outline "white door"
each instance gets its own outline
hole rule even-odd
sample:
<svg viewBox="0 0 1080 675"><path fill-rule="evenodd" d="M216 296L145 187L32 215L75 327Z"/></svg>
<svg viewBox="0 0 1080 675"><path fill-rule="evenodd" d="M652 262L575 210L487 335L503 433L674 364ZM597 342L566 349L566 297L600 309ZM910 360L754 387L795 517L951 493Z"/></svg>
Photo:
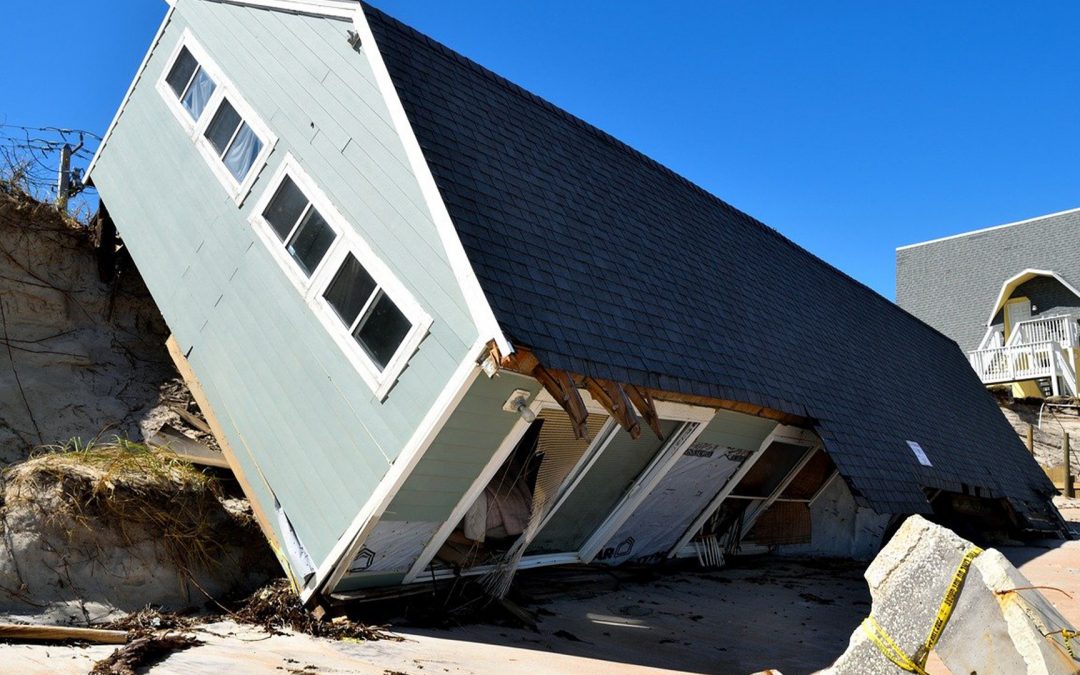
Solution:
<svg viewBox="0 0 1080 675"><path fill-rule="evenodd" d="M1023 297L1021 298L1013 298L1007 301L1004 307L1005 338L1007 342L1012 335L1016 324L1031 319L1031 304L1029 298Z"/></svg>

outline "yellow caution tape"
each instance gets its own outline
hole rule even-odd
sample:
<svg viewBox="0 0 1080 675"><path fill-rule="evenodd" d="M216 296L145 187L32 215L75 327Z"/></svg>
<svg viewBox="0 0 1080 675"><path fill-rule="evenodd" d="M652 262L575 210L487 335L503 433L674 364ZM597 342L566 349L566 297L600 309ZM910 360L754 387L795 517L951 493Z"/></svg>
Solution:
<svg viewBox="0 0 1080 675"><path fill-rule="evenodd" d="M868 638L890 661L905 671L922 675L927 675L925 666L929 653L933 650L950 618L967 574L974 559L984 551L978 547L973 547L966 552L957 569L938 609L933 626L923 646L919 649L914 658L906 654L892 639L871 615L864 620L862 627Z"/></svg>
<svg viewBox="0 0 1080 675"><path fill-rule="evenodd" d="M938 610L934 625L924 645L921 661L924 665L926 659L938 641L952 613L965 578L975 557L984 552L980 547L972 547L965 555L958 567L949 586Z"/></svg>
<svg viewBox="0 0 1080 675"><path fill-rule="evenodd" d="M871 615L862 622L861 627L873 644L891 661L901 669L919 675L927 675L925 669L909 657L891 638Z"/></svg>

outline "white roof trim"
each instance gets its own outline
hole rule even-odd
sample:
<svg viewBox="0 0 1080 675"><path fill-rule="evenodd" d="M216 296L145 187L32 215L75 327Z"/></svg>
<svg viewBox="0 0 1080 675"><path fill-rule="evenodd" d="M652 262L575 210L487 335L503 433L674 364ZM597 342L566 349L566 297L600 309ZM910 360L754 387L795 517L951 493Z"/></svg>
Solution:
<svg viewBox="0 0 1080 675"><path fill-rule="evenodd" d="M996 230L1029 223L1054 217L1080 212L1080 208L1074 208L1022 220L989 227L912 244L901 246L896 248L897 251L904 250L950 240L974 235Z"/></svg>
<svg viewBox="0 0 1080 675"><path fill-rule="evenodd" d="M360 6L355 0L209 0L215 2L256 7L260 8L318 16L343 19L351 19Z"/></svg>
<svg viewBox="0 0 1080 675"><path fill-rule="evenodd" d="M1003 284L987 321L987 327L991 326L995 317L1017 286L1035 277L1042 276L1054 278L1079 298L1080 292L1059 274L1051 270L1041 270L1028 268L1006 280Z"/></svg>
<svg viewBox="0 0 1080 675"><path fill-rule="evenodd" d="M170 22L175 9L175 0L166 0L169 8L140 65L103 137L83 177L84 184L89 184L94 169L130 99L136 86L141 79L144 73L150 58L157 47L167 26Z"/></svg>

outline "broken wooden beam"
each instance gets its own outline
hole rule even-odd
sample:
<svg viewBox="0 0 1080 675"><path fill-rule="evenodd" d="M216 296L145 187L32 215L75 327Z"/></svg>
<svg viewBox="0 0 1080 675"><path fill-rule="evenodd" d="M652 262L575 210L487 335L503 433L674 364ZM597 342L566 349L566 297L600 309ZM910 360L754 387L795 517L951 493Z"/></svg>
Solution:
<svg viewBox="0 0 1080 675"><path fill-rule="evenodd" d="M0 639L9 640L48 641L55 641L74 640L104 644L125 644L128 640L128 633L124 631L60 626L7 624L0 624Z"/></svg>
<svg viewBox="0 0 1080 675"><path fill-rule="evenodd" d="M675 392L620 383L621 387L631 399L640 414L658 436L663 436L659 426L659 418L655 416L655 408L654 401L666 401L716 409L728 410L780 422L786 425L804 428L811 428L815 421L808 417L770 408L756 404L713 397ZM539 379L535 374L538 369L545 368L532 351L525 347L515 345L515 352L508 356L498 355L498 349L493 349L502 368ZM568 377L576 382L584 379L579 374L567 373Z"/></svg>
<svg viewBox="0 0 1080 675"><path fill-rule="evenodd" d="M639 388L633 385L623 385L622 388L645 421L661 441L665 438L660 423L659 417L655 407L655 402L647 390Z"/></svg>
<svg viewBox="0 0 1080 675"><path fill-rule="evenodd" d="M176 413L182 420L194 428L206 434L213 435L213 432L208 424L204 420L178 405L168 405L169 409Z"/></svg>
<svg viewBox="0 0 1080 675"><path fill-rule="evenodd" d="M531 373L545 388L567 413L572 421L575 438L584 439L587 435L587 423L588 411L572 376L564 371L551 369L538 365Z"/></svg>
<svg viewBox="0 0 1080 675"><path fill-rule="evenodd" d="M630 399L622 386L609 380L587 377L584 381L585 387L595 400L603 406L609 413L630 435L634 440L642 434L638 418Z"/></svg>
<svg viewBox="0 0 1080 675"><path fill-rule="evenodd" d="M146 444L167 451L192 464L227 469L231 468L223 453L195 440L191 439L166 424L156 433L146 438Z"/></svg>

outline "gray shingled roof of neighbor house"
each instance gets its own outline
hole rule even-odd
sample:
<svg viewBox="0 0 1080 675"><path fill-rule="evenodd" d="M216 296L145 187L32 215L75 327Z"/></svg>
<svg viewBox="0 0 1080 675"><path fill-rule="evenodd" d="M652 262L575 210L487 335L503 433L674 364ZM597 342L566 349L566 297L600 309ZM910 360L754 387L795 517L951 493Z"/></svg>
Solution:
<svg viewBox="0 0 1080 675"><path fill-rule="evenodd" d="M952 341L769 228L621 142L365 4L373 33L474 269L504 331L513 342L531 348L545 366L657 389L747 402L810 418L859 501L883 513L929 512L924 487L960 492L967 486L980 486L989 496L1008 497L1019 511L1037 519L1048 517L1051 484L1023 446ZM921 443L934 466L920 466L907 441Z"/></svg>
<svg viewBox="0 0 1080 675"><path fill-rule="evenodd" d="M1027 269L1033 269L1056 272L1075 288L1080 288L1080 210L1074 210L934 241L903 247L897 250L897 301L900 306L952 338L965 351L977 349L986 331L990 312L1005 281Z"/></svg>

